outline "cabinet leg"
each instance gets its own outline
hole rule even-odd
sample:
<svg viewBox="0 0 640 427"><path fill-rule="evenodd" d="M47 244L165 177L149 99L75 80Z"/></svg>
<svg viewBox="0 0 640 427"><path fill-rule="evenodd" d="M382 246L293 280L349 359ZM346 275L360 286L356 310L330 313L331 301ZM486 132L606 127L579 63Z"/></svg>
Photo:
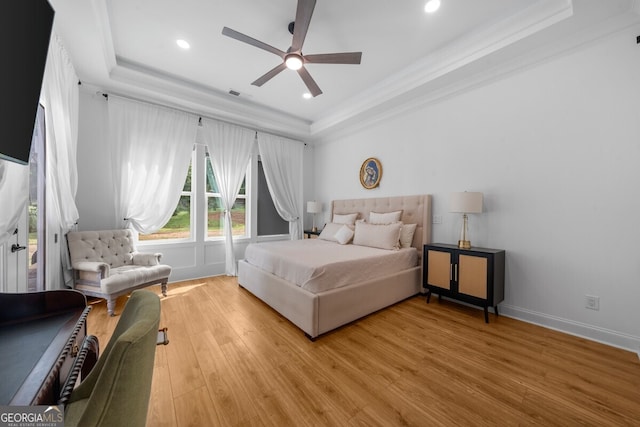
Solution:
<svg viewBox="0 0 640 427"><path fill-rule="evenodd" d="M430 301L431 294L431 290L429 288L427 291L426 300L427 305Z"/></svg>
<svg viewBox="0 0 640 427"><path fill-rule="evenodd" d="M485 323L489 323L488 314L488 308L486 305L484 308L484 313Z"/></svg>
<svg viewBox="0 0 640 427"><path fill-rule="evenodd" d="M496 316L499 316L498 309L497 305L495 306L494 307L494 311Z"/></svg>

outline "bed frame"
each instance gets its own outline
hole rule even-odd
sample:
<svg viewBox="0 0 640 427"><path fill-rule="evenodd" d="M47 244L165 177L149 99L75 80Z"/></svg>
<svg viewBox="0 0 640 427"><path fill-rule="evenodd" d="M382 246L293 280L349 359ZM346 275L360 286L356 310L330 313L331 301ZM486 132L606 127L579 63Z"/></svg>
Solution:
<svg viewBox="0 0 640 427"><path fill-rule="evenodd" d="M315 294L250 264L243 260L239 261L238 283L304 331L307 336L313 340L318 336L369 314L422 292L422 253L424 244L430 243L431 227L431 195L425 195L341 200L331 202L331 214L359 213L358 219L367 218L370 211L383 213L402 210L401 220L405 223L417 223L412 246L418 249L419 261L418 266L395 274L326 291Z"/></svg>

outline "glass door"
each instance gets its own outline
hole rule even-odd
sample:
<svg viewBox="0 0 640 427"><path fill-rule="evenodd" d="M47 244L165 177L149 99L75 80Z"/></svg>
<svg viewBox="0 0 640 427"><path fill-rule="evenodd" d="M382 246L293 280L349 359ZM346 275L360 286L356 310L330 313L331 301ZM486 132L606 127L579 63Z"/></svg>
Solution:
<svg viewBox="0 0 640 427"><path fill-rule="evenodd" d="M28 288L29 292L44 290L45 238L45 165L45 141L46 137L44 107L39 104L32 142L29 167L30 168L29 185L28 224Z"/></svg>

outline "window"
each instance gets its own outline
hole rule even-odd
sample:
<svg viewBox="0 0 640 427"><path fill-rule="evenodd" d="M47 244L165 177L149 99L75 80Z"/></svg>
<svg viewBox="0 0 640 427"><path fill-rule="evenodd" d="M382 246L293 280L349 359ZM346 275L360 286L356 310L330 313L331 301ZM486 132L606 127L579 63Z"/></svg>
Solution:
<svg viewBox="0 0 640 427"><path fill-rule="evenodd" d="M207 238L222 238L224 226L223 221L223 206L220 194L208 153L207 151L206 156L206 188L207 224ZM247 214L246 203L247 197L246 176L245 174L239 193L231 210L233 232L232 236L247 236Z"/></svg>
<svg viewBox="0 0 640 427"><path fill-rule="evenodd" d="M139 238L140 241L155 240L181 239L189 239L191 236L192 211L191 207L192 191L192 173L193 159L190 165L188 171L180 198L172 216L164 227L154 233L144 235L140 233Z"/></svg>
<svg viewBox="0 0 640 427"><path fill-rule="evenodd" d="M188 170L180 200L167 224L155 233L139 236L139 240L146 243L171 242L178 240L202 241L202 239L211 241L224 240L223 232L224 228L222 200L206 147L201 144L196 144L191 164ZM282 219L277 212L270 194L258 154L254 153L248 166L238 195L231 211L233 227L232 236L239 237L285 235L289 233L289 223Z"/></svg>

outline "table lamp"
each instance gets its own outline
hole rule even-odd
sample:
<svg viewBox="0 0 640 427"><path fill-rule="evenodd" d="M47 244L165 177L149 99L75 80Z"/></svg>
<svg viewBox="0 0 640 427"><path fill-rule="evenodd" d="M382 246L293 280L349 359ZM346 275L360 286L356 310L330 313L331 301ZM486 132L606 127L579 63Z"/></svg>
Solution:
<svg viewBox="0 0 640 427"><path fill-rule="evenodd" d="M458 242L458 247L464 249L470 249L471 245L468 232L468 218L467 214L472 213L482 213L483 203L483 193L479 192L455 192L450 194L450 212L463 213L463 223L459 241Z"/></svg>
<svg viewBox="0 0 640 427"><path fill-rule="evenodd" d="M321 212L322 210L322 204L315 201L308 201L307 204L307 213L311 213L312 214L313 222L312 232L317 232L317 228L315 225L315 214Z"/></svg>

